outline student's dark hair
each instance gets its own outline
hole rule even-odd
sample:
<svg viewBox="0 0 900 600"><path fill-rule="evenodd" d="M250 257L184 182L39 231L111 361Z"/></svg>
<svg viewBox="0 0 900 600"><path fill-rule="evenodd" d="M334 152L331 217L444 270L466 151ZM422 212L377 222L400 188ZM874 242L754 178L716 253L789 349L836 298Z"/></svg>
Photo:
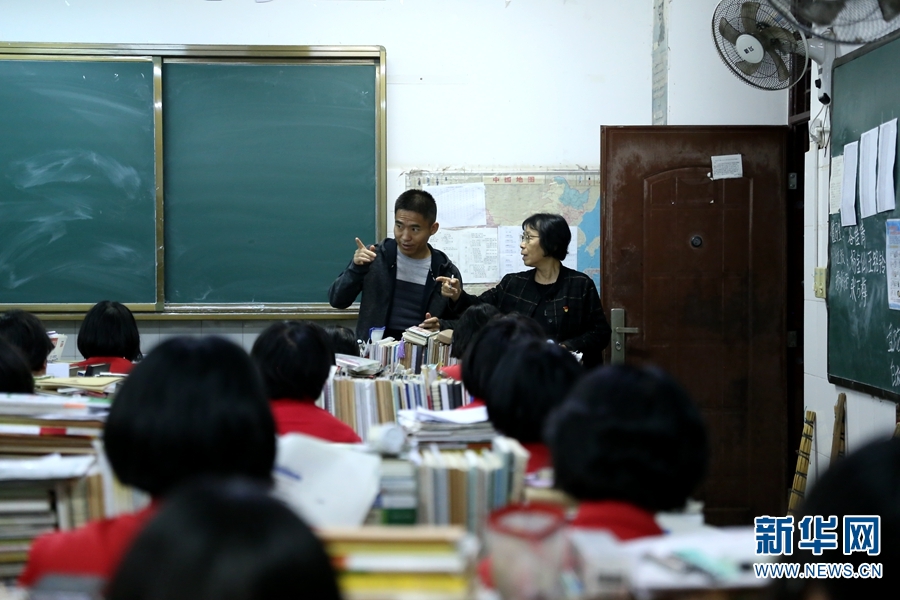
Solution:
<svg viewBox="0 0 900 600"><path fill-rule="evenodd" d="M305 523L287 507L258 486L243 480L203 481L174 491L161 506L158 512L137 536L114 574L105 596L106 600L258 600L300 598L314 598L318 600L341 600L334 569L322 543Z"/></svg>
<svg viewBox="0 0 900 600"><path fill-rule="evenodd" d="M32 373L20 350L0 336L0 392L9 393L19 393L30 394L34 392L34 381Z"/></svg>
<svg viewBox="0 0 900 600"><path fill-rule="evenodd" d="M479 399L485 400L489 392L489 381L495 370L497 364L504 355L511 351L511 347L522 342L536 340L546 340L546 335L539 324L529 317L516 314L511 314L490 321L476 334L464 355L462 363L462 378L468 393Z"/></svg>
<svg viewBox="0 0 900 600"><path fill-rule="evenodd" d="M353 330L342 326L331 325L324 328L328 336L333 350L336 353L346 354L354 356L360 356L360 349L356 334Z"/></svg>
<svg viewBox="0 0 900 600"><path fill-rule="evenodd" d="M252 348L251 355L260 371L268 398L273 399L289 398L296 399L315 400L321 393L335 359L329 337L322 327L311 322L289 321L280 321L272 324L259 335Z"/></svg>
<svg viewBox="0 0 900 600"><path fill-rule="evenodd" d="M394 211L405 210L415 212L423 216L427 223L432 224L436 221L437 215L437 208L436 203L432 195L427 191L415 189L410 189L400 194L395 202Z"/></svg>
<svg viewBox="0 0 900 600"><path fill-rule="evenodd" d="M119 357L134 361L141 357L140 336L134 316L128 308L119 302L104 300L96 304L87 312L78 332L77 347L82 356L86 359L96 357Z"/></svg>
<svg viewBox="0 0 900 600"><path fill-rule="evenodd" d="M809 587L815 585L823 588L830 600L851 600L884 597L890 581L896 581L895 570L900 563L900 437L871 443L837 461L815 482L795 516L796 525L806 516L837 517L837 532L838 550L826 550L818 557L811 550L799 548L800 530L795 524L793 538L794 544L793 555L784 557L787 561L801 564L825 562L852 563L855 572L859 572L860 563L883 563L883 578L809 579L788 579L775 581L772 597L786 600L799 600L805 597ZM864 552L853 552L844 556L843 522L846 515L880 516L880 554L871 556Z"/></svg>
<svg viewBox="0 0 900 600"><path fill-rule="evenodd" d="M471 306L464 311L453 329L451 351L451 357L462 358L466 350L477 333L491 320L498 317L502 314L497 308L490 304L484 303Z"/></svg>
<svg viewBox="0 0 900 600"><path fill-rule="evenodd" d="M121 482L139 488L155 496L163 495L180 483L202 475L241 475L269 483L275 456L275 425L259 374L246 352L232 342L214 336L204 337L179 337L166 340L153 349L144 360L137 364L114 398L104 429L104 445L112 468Z"/></svg>
<svg viewBox="0 0 900 600"><path fill-rule="evenodd" d="M489 383L489 392L484 398L490 421L498 431L523 443L543 442L543 431L548 414L562 403L566 395L582 374L582 367L569 351L556 344L543 341L532 341L517 346L499 361Z"/></svg>
<svg viewBox="0 0 900 600"><path fill-rule="evenodd" d="M560 215L548 213L537 213L524 220L522 224L523 232L527 226L537 231L540 245L546 255L557 259L561 261L565 259L568 253L568 246L571 240L571 232L565 219Z"/></svg>
<svg viewBox="0 0 900 600"><path fill-rule="evenodd" d="M0 316L0 337L4 338L14 346L18 348L24 357L30 369L34 372L44 369L47 357L53 349L53 345L42 322L34 314L18 309L12 309Z"/></svg>
<svg viewBox="0 0 900 600"><path fill-rule="evenodd" d="M597 367L580 380L561 406L549 416L546 438L553 460L556 486L579 500L619 500L629 502L650 511L668 510L682 507L705 475L708 462L707 432L700 412L680 385L659 368L624 365Z"/></svg>

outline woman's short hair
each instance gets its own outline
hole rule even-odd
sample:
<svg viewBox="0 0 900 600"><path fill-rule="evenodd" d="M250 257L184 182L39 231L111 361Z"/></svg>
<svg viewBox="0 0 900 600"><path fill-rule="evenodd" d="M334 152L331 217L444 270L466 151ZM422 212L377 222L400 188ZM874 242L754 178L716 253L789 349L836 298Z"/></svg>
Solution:
<svg viewBox="0 0 900 600"><path fill-rule="evenodd" d="M707 431L700 413L687 394L671 377L658 368L623 365L598 367L581 379L561 406L549 417L546 437L553 459L555 480L558 488L580 500L619 500L629 502L650 511L681 508L705 475L708 461Z"/></svg>
<svg viewBox="0 0 900 600"><path fill-rule="evenodd" d="M140 336L134 316L128 308L119 302L104 300L94 305L86 314L80 326L77 338L77 348L85 359L96 357L119 357L134 361L141 357Z"/></svg>
<svg viewBox="0 0 900 600"><path fill-rule="evenodd" d="M251 355L260 371L268 398L273 399L289 398L296 399L317 399L321 393L335 359L330 340L322 327L313 323L296 321L280 321L272 324L259 335L252 348Z"/></svg>
<svg viewBox="0 0 900 600"><path fill-rule="evenodd" d="M23 355L30 369L34 372L40 371L45 368L47 357L53 349L53 345L42 322L34 314L18 309L12 309L0 316L0 337L3 337L14 346L18 348Z"/></svg>
<svg viewBox="0 0 900 600"><path fill-rule="evenodd" d="M568 253L568 247L571 240L571 232L565 219L560 215L548 213L537 213L524 220L522 224L523 232L528 226L538 232L540 246L546 255L557 259L561 261L565 259Z"/></svg>
<svg viewBox="0 0 900 600"><path fill-rule="evenodd" d="M900 437L870 443L833 463L818 479L803 501L795 518L797 525L805 517L821 516L826 519L836 515L838 549L825 551L816 557L810 549L802 549L798 546L800 530L795 526L793 554L783 559L795 563L839 562L853 565L854 572L859 572L860 563L881 563L884 568L884 579L895 580L896 576L892 571L900 562L900 461ZM849 600L884 597L885 581L880 578L861 578L808 579L786 579L777 581L772 598L797 600L810 597L806 593L812 584L824 588L826 597L832 600ZM844 554L844 517L849 516L878 516L880 523L880 554L871 557L866 551Z"/></svg>
<svg viewBox="0 0 900 600"><path fill-rule="evenodd" d="M105 597L109 600L251 600L283 598L314 598L318 600L339 600L340 596L333 567L323 545L304 522L281 502L269 496L264 489L243 480L205 481L189 485L172 493L135 539L113 576Z"/></svg>
<svg viewBox="0 0 900 600"><path fill-rule="evenodd" d="M9 393L19 393L30 394L34 392L34 381L32 372L19 349L0 336L0 392Z"/></svg>
<svg viewBox="0 0 900 600"><path fill-rule="evenodd" d="M491 320L498 317L502 314L495 306L485 303L469 306L463 313L453 328L451 351L451 357L462 358L475 335Z"/></svg>
<svg viewBox="0 0 900 600"><path fill-rule="evenodd" d="M276 442L275 425L258 372L246 352L232 342L215 336L202 337L179 337L166 340L153 349L145 359L136 365L114 398L104 429L105 450L113 470L121 482L138 488L160 497L180 483L201 475L241 475L269 483L274 462Z"/></svg>
<svg viewBox="0 0 900 600"><path fill-rule="evenodd" d="M554 343L532 341L518 346L500 360L490 380L488 393L484 398L490 421L498 431L523 443L542 442L545 422L552 410L561 404L566 395L582 374L582 367L569 351Z"/></svg>
<svg viewBox="0 0 900 600"><path fill-rule="evenodd" d="M344 326L331 325L324 328L332 345L333 352L355 356L360 356L360 349L358 340L354 331Z"/></svg>
<svg viewBox="0 0 900 600"><path fill-rule="evenodd" d="M464 355L461 370L464 385L469 393L475 397L484 400L489 392L489 381L495 370L497 364L504 355L509 352L512 345L527 341L546 339L546 335L539 324L533 319L522 315L511 314L490 321L477 333Z"/></svg>

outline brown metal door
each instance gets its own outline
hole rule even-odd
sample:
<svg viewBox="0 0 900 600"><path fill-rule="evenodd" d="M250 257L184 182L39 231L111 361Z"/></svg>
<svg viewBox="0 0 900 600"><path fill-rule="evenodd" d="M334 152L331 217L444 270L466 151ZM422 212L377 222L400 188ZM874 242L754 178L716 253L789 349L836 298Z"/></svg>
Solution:
<svg viewBox="0 0 900 600"><path fill-rule="evenodd" d="M705 414L711 441L711 467L705 483L697 496L704 500L707 522L714 524L751 524L753 516L785 514L786 424L787 420L785 302L786 247L785 242L786 153L787 127L723 127L604 127L601 132L602 208L603 230L602 299L605 309L625 308L627 327L637 327L638 333L625 336L627 362L652 362L667 370L685 386ZM711 180L711 156L742 154L743 178Z"/></svg>

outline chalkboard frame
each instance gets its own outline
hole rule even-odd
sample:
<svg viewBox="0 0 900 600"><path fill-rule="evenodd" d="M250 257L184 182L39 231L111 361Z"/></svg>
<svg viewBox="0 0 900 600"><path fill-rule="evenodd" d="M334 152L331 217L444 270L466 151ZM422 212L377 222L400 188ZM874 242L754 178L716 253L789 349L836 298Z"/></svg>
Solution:
<svg viewBox="0 0 900 600"><path fill-rule="evenodd" d="M854 139L858 140L863 131L879 124L870 122L867 127L858 131L854 129L846 131L844 111L850 110L841 103L841 68L853 68L854 61L890 44L900 45L900 30L874 42L866 45L835 59L833 67L834 71L832 80L834 105L832 105L830 152L832 158L843 155L843 145ZM833 357L838 342L833 339L832 328L835 324L833 291L834 277L834 264L836 244L832 238L831 230L836 221L840 229L840 213L828 214L828 254L829 264L826 286L828 293L826 299L828 307L828 354L827 376L828 382L842 387L900 403L900 394L868 381L865 375L859 375L855 378L834 374L835 368ZM877 224L876 238L884 239L883 219L900 218L900 201L897 208L891 213L878 213ZM900 183L897 174L900 163L895 162L894 169L895 187ZM881 122L890 120L892 116L882 114ZM856 205L857 223L861 222L857 201ZM895 194L900 193L900 187L896 187Z"/></svg>
<svg viewBox="0 0 900 600"><path fill-rule="evenodd" d="M100 44L0 43L0 54L11 55L40 56L47 60L64 60L118 57L126 60L141 57L153 59L154 67L157 197L156 228L156 302L128 304L129 308L152 318L173 318L178 320L200 318L231 319L260 318L264 316L279 318L346 318L354 316L356 305L349 310L332 309L326 302L283 303L279 302L210 304L197 303L181 304L167 302L165 294L165 257L164 238L165 212L162 127L165 108L162 104L162 61L167 58L272 60L302 63L333 64L365 64L375 68L375 195L373 207L377 239L382 239L387 235L386 204L386 50L381 46L291 46ZM73 313L83 313L91 304L47 303L0 304L0 310L15 308L64 317Z"/></svg>

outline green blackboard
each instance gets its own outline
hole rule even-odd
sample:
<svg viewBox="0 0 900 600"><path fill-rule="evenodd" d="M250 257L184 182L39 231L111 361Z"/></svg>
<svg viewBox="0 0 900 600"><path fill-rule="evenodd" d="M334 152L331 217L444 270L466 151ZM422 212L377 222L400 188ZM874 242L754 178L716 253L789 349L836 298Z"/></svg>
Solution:
<svg viewBox="0 0 900 600"><path fill-rule="evenodd" d="M106 297L133 304L156 302L156 199L153 64L151 60L101 59L46 60L8 56L0 57L0 304L94 303Z"/></svg>
<svg viewBox="0 0 900 600"><path fill-rule="evenodd" d="M900 210L887 211L862 219L859 215L859 202L857 189L857 226L841 227L841 213L829 215L829 263L827 297L828 313L828 374L831 382L897 400L900 396L900 311L889 309L887 295L886 220L900 218ZM893 36L882 42L859 50L837 60L833 74L832 157L843 155L845 144L859 140L862 133L900 116L900 40ZM894 163L894 183L899 182L897 163Z"/></svg>
<svg viewBox="0 0 900 600"><path fill-rule="evenodd" d="M326 302L328 287L349 261L355 247L354 238L376 240L376 71L373 65L164 62L163 68L166 301L174 303L225 303Z"/></svg>
<svg viewBox="0 0 900 600"><path fill-rule="evenodd" d="M384 51L382 47L55 45L5 44L0 60L0 309L16 305L39 311L80 311L101 299L119 300L146 311L239 314L326 312L328 287L351 259L357 236L373 244L383 235L385 126Z"/></svg>

